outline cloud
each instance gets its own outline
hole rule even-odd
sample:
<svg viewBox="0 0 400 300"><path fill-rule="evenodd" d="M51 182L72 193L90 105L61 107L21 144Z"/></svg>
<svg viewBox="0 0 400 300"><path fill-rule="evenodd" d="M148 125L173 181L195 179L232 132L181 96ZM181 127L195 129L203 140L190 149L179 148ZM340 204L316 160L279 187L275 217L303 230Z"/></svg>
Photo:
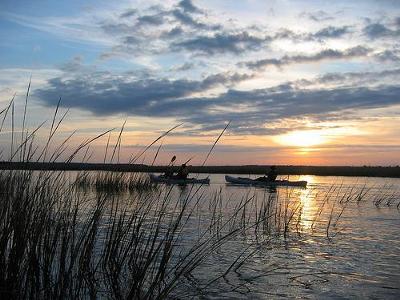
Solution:
<svg viewBox="0 0 400 300"><path fill-rule="evenodd" d="M206 124L205 128L210 124L221 126L227 120L232 120L234 133L247 134L271 134L271 128L265 128L265 124L273 124L287 118L295 118L312 117L317 121L342 120L348 116L352 116L352 112L373 108L381 108L400 104L400 99L398 95L400 87L396 86L382 86L374 89L365 87L306 90L283 90L265 89L249 91L238 91L232 90L213 99L213 105L221 107L233 107L246 104L253 109L249 111L227 112L210 113L211 99L207 99L207 108L196 108L195 113L184 115L182 106L180 113L182 121L190 122L196 124ZM274 134L285 132L285 128L279 127L273 129Z"/></svg>
<svg viewBox="0 0 400 300"><path fill-rule="evenodd" d="M125 13L132 17L128 20L122 19L103 22L101 26L107 34L117 37L120 45L115 46L113 51L117 53L124 53L137 55L143 53L157 54L183 52L213 56L227 54L239 54L264 49L273 41L283 39L290 39L297 42L306 41L322 41L329 39L340 38L352 31L350 26L328 26L315 32L296 33L290 30L282 28L275 32L268 30L270 35L266 34L267 29L259 24L251 26L240 26L228 19L210 18L209 14L196 6L190 1L181 1L171 7L165 7L159 6L153 7L144 14L140 11L134 11L131 15L129 10Z"/></svg>
<svg viewBox="0 0 400 300"><path fill-rule="evenodd" d="M60 70L64 72L74 73L79 72L81 71L83 67L82 62L83 64L83 57L81 56L75 56L69 61L60 66Z"/></svg>
<svg viewBox="0 0 400 300"><path fill-rule="evenodd" d="M102 33L100 28L95 23L93 16L87 16L87 15L76 17L69 17L71 18L63 17L58 18L56 17L37 17L21 15L13 13L0 12L0 16L11 22L40 31L52 34L52 35L60 37L67 41L79 42L85 44L87 43L108 46L112 43L109 38Z"/></svg>
<svg viewBox="0 0 400 300"><path fill-rule="evenodd" d="M84 76L85 74L89 74L96 73L98 68L94 65L84 63L84 57L79 55L77 55L68 61L64 63L59 66L59 71L61 71L65 74L68 74L68 76Z"/></svg>
<svg viewBox="0 0 400 300"><path fill-rule="evenodd" d="M178 3L178 6L184 10L185 12L194 13L203 13L203 11L201 9L194 5L192 1L190 0L183 0Z"/></svg>
<svg viewBox="0 0 400 300"><path fill-rule="evenodd" d="M241 153L239 152L250 153L260 152L264 153L268 152L272 153L277 151L287 149L294 148L296 147L278 147L280 146L273 147L251 146L231 145L226 143L224 144L217 144L218 152L229 153ZM163 146L163 151L176 152L193 153L206 154L210 149L210 144L167 144ZM222 130L219 127L218 130Z"/></svg>
<svg viewBox="0 0 400 300"><path fill-rule="evenodd" d="M397 69L385 70L377 72L358 72L336 73L328 73L320 76L314 80L303 82L306 84L304 85L321 84L336 85L340 84L350 85L372 83L382 84L384 82L391 79L393 83L399 80L400 76L400 68L395 68Z"/></svg>
<svg viewBox="0 0 400 300"><path fill-rule="evenodd" d="M378 86L387 85L393 85L397 84L400 78L400 69L397 68L380 71L368 72L341 72L343 73L334 72L326 73L318 76L312 79L302 79L286 82L285 85L291 88L303 89L307 88L308 89L323 86L324 88L333 87L342 87L365 86L371 88Z"/></svg>
<svg viewBox="0 0 400 300"><path fill-rule="evenodd" d="M329 21L327 20L331 20L335 19L326 12L321 10L318 11L312 12L304 12L300 14L300 17L306 17L313 21L318 22Z"/></svg>
<svg viewBox="0 0 400 300"><path fill-rule="evenodd" d="M181 42L190 41L193 37L200 36L205 33L210 34L221 31L225 32L222 24L212 22L206 13L195 5L190 1L180 1L171 7L157 6L135 10L129 9L121 13L119 19L111 18L103 19L98 22L99 26L103 31L115 43L112 49L103 54L101 58L107 58L115 56L133 55L137 56L144 55L159 55L171 53L179 49L175 45ZM183 46L179 50L185 50Z"/></svg>
<svg viewBox="0 0 400 300"><path fill-rule="evenodd" d="M329 38L339 38L350 32L350 26L345 26L339 27L329 26L322 29L311 35L311 37L318 39Z"/></svg>
<svg viewBox="0 0 400 300"><path fill-rule="evenodd" d="M62 96L64 106L82 108L101 115L121 113L122 106L128 112L135 114L135 109L139 113L147 114L146 110L153 110L155 106L162 107L162 103L188 96L194 93L207 91L209 89L221 85L230 85L247 79L252 75L242 74L231 74L225 73L210 75L199 81L186 79L171 80L167 79L139 78L126 73L124 76L114 76L107 72L98 72L83 76L79 76L72 78L64 79L60 77L56 77L48 81L48 87L36 90L35 95L47 104L52 105L56 104L58 97ZM81 96L77 97L77 91L82 91Z"/></svg>
<svg viewBox="0 0 400 300"><path fill-rule="evenodd" d="M221 28L221 26L219 25L209 25L205 23L199 21L195 19L189 14L185 11L179 10L180 9L176 9L172 11L171 12L171 13L175 19L175 20L179 21L182 25L184 25L192 27L196 29L206 29L217 30Z"/></svg>
<svg viewBox="0 0 400 300"><path fill-rule="evenodd" d="M161 37L163 38L172 39L176 38L184 34L183 28L177 26L173 28L165 31L161 33Z"/></svg>
<svg viewBox="0 0 400 300"><path fill-rule="evenodd" d="M390 37L399 37L400 35L400 30L399 28L393 29L391 29L380 23L374 23L367 25L363 30L364 34L371 39L376 39Z"/></svg>
<svg viewBox="0 0 400 300"><path fill-rule="evenodd" d="M374 56L380 61L387 62L399 62L400 60L400 51L398 50L385 50L385 51L378 53Z"/></svg>
<svg viewBox="0 0 400 300"><path fill-rule="evenodd" d="M139 12L135 9L129 9L124 12L125 13L120 14L120 18L126 18L131 17L137 14Z"/></svg>
<svg viewBox="0 0 400 300"><path fill-rule="evenodd" d="M297 33L291 30L285 29L284 28L279 30L275 33L270 36L270 40L273 41L283 39L287 39L296 42L311 41L315 41L322 42L328 39L337 39L341 38L345 35L352 32L352 26L345 25L347 26L335 27L337 26L328 26L321 29L315 32L309 32Z"/></svg>
<svg viewBox="0 0 400 300"><path fill-rule="evenodd" d="M162 14L157 14L155 15L147 15L141 16L137 18L137 26L149 25L153 25L157 26L163 24L164 22Z"/></svg>
<svg viewBox="0 0 400 300"><path fill-rule="evenodd" d="M328 26L314 33L298 34L293 32L293 31L282 29L270 36L266 35L261 35L244 31L238 33L234 33L226 31L222 31L209 35L197 36L193 38L178 42L176 42L171 46L175 50L185 50L210 55L230 53L235 54L239 54L248 51L253 51L258 50L267 45L273 41L283 39L290 39L298 41L317 40L322 41L320 40L335 38L339 38L350 32L350 26L344 26L340 27Z"/></svg>
<svg viewBox="0 0 400 300"><path fill-rule="evenodd" d="M175 71L179 72L183 71L187 71L194 68L195 66L195 64L191 62L186 62L178 66L173 67L171 70L171 71Z"/></svg>
<svg viewBox="0 0 400 300"><path fill-rule="evenodd" d="M269 38L263 37L259 37L252 35L247 32L243 32L239 33L232 34L228 33L217 33L211 36L199 36L192 39L177 43L172 46L176 49L183 49L191 51L199 52L205 54L213 55L218 53L221 54L228 53L239 54L245 51L250 50L256 50L269 41Z"/></svg>
<svg viewBox="0 0 400 300"><path fill-rule="evenodd" d="M352 111L358 111L373 108L382 108L400 104L400 87L396 85L382 85L374 87L346 87L307 89L294 88L291 84L284 84L273 87L243 91L230 88L225 92L213 96L203 97L193 95L202 92L219 85L224 86L245 80L252 76L245 74L215 74L198 81L183 79L172 80L166 79L150 79L132 78L128 80L126 75L116 77L101 73L80 78L65 80L59 77L48 80L48 87L37 90L34 95L47 105L55 106L59 96L63 96L61 105L86 110L98 115L106 115L123 114L154 117L171 117L181 121L200 126L199 131L215 130L220 127L228 120L232 120L234 132L244 134L275 134L284 132L287 128L278 126L274 128L266 127L265 124L273 124L287 118L303 118L309 116L322 120L336 118L343 119L342 112L347 111L346 116L350 115Z"/></svg>
<svg viewBox="0 0 400 300"><path fill-rule="evenodd" d="M241 63L241 65L245 65L250 69L256 70L263 69L270 66L281 67L293 64L304 63L311 63L318 62L324 60L329 60L348 59L358 57L366 57L370 52L371 54L371 49L367 48L363 46L355 46L357 47L350 48L343 51L339 50L331 49L326 49L312 55L300 55L290 56L286 55L280 58L264 59L251 62Z"/></svg>
<svg viewBox="0 0 400 300"><path fill-rule="evenodd" d="M119 11L116 17L109 14L85 15L78 18L23 18L16 16L10 16L15 21L21 22L38 29L65 35L73 39L81 39L86 38L90 41L98 41L109 47L100 55L102 59L114 57L136 57L150 55L168 55L178 51L188 55L197 54L215 56L227 54L242 54L253 51L266 50L268 45L275 40L288 39L298 43L304 41L323 41L327 39L341 38L350 32L351 26L328 26L315 32L309 32L297 33L284 28L275 31L261 23L245 24L237 20L233 20L227 16L222 16L216 12L203 10L189 0L174 1L172 5L146 7L138 5L135 9L129 8Z"/></svg>
<svg viewBox="0 0 400 300"><path fill-rule="evenodd" d="M396 17L394 20L394 24L396 27L396 28L400 29L400 17Z"/></svg>

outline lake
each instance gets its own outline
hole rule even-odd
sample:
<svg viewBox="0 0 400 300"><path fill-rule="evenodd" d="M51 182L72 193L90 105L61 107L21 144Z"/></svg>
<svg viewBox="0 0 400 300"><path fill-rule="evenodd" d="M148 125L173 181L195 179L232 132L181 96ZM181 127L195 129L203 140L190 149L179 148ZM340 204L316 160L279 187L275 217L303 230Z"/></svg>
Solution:
<svg viewBox="0 0 400 300"><path fill-rule="evenodd" d="M269 238L257 240L251 231L237 237L236 243L231 242L223 246L219 253L208 260L203 275L200 271L198 276L210 277L210 270L218 270L218 265L234 257L248 246L247 254L254 251L237 272L231 272L217 284L209 289L204 295L211 298L242 298L263 299L296 298L316 299L327 298L371 298L398 299L400 295L400 209L400 179L343 177L293 176L290 180L305 180L309 183L307 189L289 188L279 188L274 191L268 189L225 185L224 175L210 174L211 185L201 187L207 195L205 199L211 199L215 193L222 194L222 210L230 210L243 200L254 196L258 199L249 204L247 215L256 215L256 202L259 208L263 200L272 196L275 201L280 201L282 205L287 201L289 211L295 211L291 227L286 237L276 233L281 229L269 228ZM189 188L175 187L177 193L185 194ZM281 219L285 214L281 212Z"/></svg>
<svg viewBox="0 0 400 300"><path fill-rule="evenodd" d="M289 187L269 188L229 185L221 174L210 174L210 185L171 186L150 184L146 174L100 172L2 171L0 175L0 213L1 253L0 294L22 298L123 298L152 299L156 298L229 299L284 299L288 298L323 299L398 299L400 295L400 238L400 179L381 178L300 176L282 177L281 179L304 180L308 182L307 188ZM193 174L201 178L208 174Z"/></svg>

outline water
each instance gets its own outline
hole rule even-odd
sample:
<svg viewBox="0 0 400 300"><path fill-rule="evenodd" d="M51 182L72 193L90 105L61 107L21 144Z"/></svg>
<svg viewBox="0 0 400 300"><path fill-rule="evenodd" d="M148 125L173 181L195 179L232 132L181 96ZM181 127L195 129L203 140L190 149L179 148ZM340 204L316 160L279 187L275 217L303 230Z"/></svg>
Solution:
<svg viewBox="0 0 400 300"><path fill-rule="evenodd" d="M201 201L186 225L180 241L182 248L191 246L211 220L218 220L222 227L221 233L228 230L223 225L238 207L246 203L246 208L241 216L236 217L234 226L244 226L243 230L210 255L193 274L193 279L180 283L173 295L179 296L183 295L209 299L282 299L291 298L316 299L399 299L400 295L400 179L345 177L291 176L289 180L305 180L309 183L306 189L300 188L278 188L274 190L244 186L234 186L225 184L224 175L210 174L211 184L202 186L170 186L160 185L161 194L171 193L170 197L174 199L183 199L189 195ZM264 206L271 209L265 214L269 216L267 224L256 223ZM211 280L223 274L236 259L237 262L226 275L214 281ZM208 175L200 173L199 179Z"/></svg>
<svg viewBox="0 0 400 300"><path fill-rule="evenodd" d="M224 176L212 174L210 185L202 187L209 196L217 191L222 194L224 199L229 199L229 203L223 204L223 210L231 210L241 199L251 196L256 196L258 205L267 197L275 197L279 202L288 201L287 210L294 213L292 225L286 237L276 234L276 227L274 237L257 242L251 234L237 236L236 241L224 246L218 254L208 260L205 267L197 274L200 278L210 276L210 272L219 270L215 265L224 265L249 245L248 253L254 251L250 258L235 272L231 272L223 279L207 289L206 298L243 298L260 299L303 298L310 299L333 298L398 299L400 295L400 212L398 206L400 199L400 179L340 177L294 176L289 180L307 180L309 184L307 189L279 188L275 191L258 188L225 185ZM176 187L178 193L185 193L185 188ZM253 205L253 211L247 214L256 213Z"/></svg>

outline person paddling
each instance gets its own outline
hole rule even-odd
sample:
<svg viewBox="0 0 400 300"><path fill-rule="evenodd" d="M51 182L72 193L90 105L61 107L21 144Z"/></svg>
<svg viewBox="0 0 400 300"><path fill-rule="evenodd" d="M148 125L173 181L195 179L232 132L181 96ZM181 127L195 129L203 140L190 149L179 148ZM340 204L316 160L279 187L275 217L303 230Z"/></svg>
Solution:
<svg viewBox="0 0 400 300"><path fill-rule="evenodd" d="M271 166L269 172L265 175L267 176L263 176L256 179L258 181L272 182L276 181L278 174L276 170L276 166L272 165L274 166Z"/></svg>
<svg viewBox="0 0 400 300"><path fill-rule="evenodd" d="M267 181L271 182L276 181L276 179L278 175L277 171L276 170L276 166L272 166L271 165L270 170L267 174Z"/></svg>
<svg viewBox="0 0 400 300"><path fill-rule="evenodd" d="M175 177L175 178L180 179L185 179L183 180L187 179L189 172L188 168L186 164L187 163L183 163L179 169L178 168L178 172L176 176Z"/></svg>

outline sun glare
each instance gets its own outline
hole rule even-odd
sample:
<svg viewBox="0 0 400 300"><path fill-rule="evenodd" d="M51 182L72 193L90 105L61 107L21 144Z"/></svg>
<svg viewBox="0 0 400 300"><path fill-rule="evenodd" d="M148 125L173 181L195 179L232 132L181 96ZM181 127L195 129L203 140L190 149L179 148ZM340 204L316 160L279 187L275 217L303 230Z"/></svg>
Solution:
<svg viewBox="0 0 400 300"><path fill-rule="evenodd" d="M311 131L295 131L278 137L278 142L282 144L290 146L305 147L309 147L325 143L327 140L321 133L320 131L313 131L309 130Z"/></svg>

